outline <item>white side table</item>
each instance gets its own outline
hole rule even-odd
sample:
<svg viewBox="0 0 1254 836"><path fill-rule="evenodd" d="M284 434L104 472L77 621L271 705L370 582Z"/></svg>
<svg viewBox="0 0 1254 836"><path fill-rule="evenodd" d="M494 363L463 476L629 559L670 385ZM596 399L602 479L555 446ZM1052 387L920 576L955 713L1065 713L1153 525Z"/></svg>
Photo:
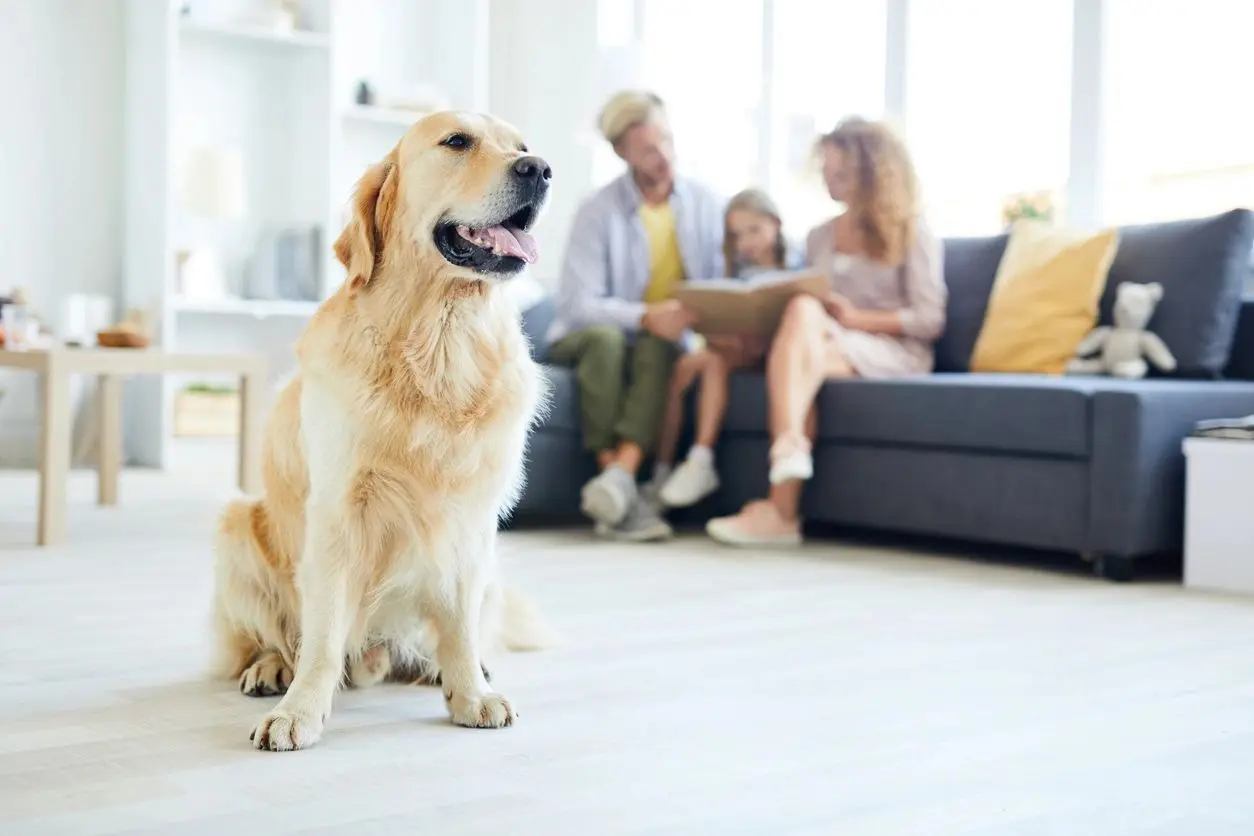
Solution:
<svg viewBox="0 0 1254 836"><path fill-rule="evenodd" d="M261 491L261 447L266 415L266 360L264 355L167 353L158 349L94 348L60 348L17 351L0 349L0 366L35 372L44 378L39 459L38 545L55 545L64 539L72 424L69 406L69 378L75 374L98 375L99 383L98 499L101 505L116 505L118 498L118 477L122 464L122 378L129 375L210 372L231 373L241 377L241 402L238 481L243 492L255 494Z"/></svg>
<svg viewBox="0 0 1254 836"><path fill-rule="evenodd" d="M1187 587L1243 593L1254 593L1254 441L1204 438L1186 438L1183 446L1186 459L1186 495L1184 569L1184 582Z"/></svg>

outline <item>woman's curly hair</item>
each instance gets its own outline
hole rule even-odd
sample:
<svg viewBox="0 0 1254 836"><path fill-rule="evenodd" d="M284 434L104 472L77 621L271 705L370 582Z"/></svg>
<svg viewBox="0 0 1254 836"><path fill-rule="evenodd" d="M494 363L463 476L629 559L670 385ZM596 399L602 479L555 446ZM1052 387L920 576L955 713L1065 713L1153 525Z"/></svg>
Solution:
<svg viewBox="0 0 1254 836"><path fill-rule="evenodd" d="M904 143L886 123L851 117L842 121L829 133L819 139L820 146L829 145L841 150L850 169L852 185L846 207L867 256L890 265L900 264L913 243L918 205L918 186L915 168Z"/></svg>

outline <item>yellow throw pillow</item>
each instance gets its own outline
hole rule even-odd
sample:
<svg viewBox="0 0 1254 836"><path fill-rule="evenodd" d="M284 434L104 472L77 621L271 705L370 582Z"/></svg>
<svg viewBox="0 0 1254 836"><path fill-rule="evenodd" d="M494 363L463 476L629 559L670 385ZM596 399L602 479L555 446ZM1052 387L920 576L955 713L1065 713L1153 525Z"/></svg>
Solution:
<svg viewBox="0 0 1254 836"><path fill-rule="evenodd" d="M1093 233L1056 228L1037 221L1018 221L1012 228L1007 247L1000 263L985 318L969 365L974 372L1061 374L1081 341L1097 323L1100 301L1118 245L1118 232L1114 229Z"/></svg>

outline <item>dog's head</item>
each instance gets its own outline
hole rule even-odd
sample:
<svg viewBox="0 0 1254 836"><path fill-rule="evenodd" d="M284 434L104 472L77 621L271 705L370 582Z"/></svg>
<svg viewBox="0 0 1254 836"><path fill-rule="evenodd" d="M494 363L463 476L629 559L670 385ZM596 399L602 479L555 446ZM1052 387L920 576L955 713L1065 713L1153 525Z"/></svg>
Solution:
<svg viewBox="0 0 1254 836"><path fill-rule="evenodd" d="M353 217L335 244L336 255L348 270L351 287L360 288L368 283L382 264L404 257L439 260L442 274L457 278L504 278L515 274L537 259L536 245L530 231L546 200L552 174L547 162L531 154L517 131L506 123L484 114L444 112L427 116L412 127L385 159L372 166L358 183L353 200Z"/></svg>

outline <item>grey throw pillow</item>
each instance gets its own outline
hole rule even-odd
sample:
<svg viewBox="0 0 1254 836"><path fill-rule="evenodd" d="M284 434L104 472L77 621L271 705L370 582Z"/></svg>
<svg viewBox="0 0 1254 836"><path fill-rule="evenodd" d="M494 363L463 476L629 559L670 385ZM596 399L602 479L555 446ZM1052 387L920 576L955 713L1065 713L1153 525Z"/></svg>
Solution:
<svg viewBox="0 0 1254 836"><path fill-rule="evenodd" d="M944 278L948 292L946 329L935 345L935 371L940 372L966 372L983 324L997 272L1008 242L1008 234L996 236L972 238L948 238L943 241Z"/></svg>

